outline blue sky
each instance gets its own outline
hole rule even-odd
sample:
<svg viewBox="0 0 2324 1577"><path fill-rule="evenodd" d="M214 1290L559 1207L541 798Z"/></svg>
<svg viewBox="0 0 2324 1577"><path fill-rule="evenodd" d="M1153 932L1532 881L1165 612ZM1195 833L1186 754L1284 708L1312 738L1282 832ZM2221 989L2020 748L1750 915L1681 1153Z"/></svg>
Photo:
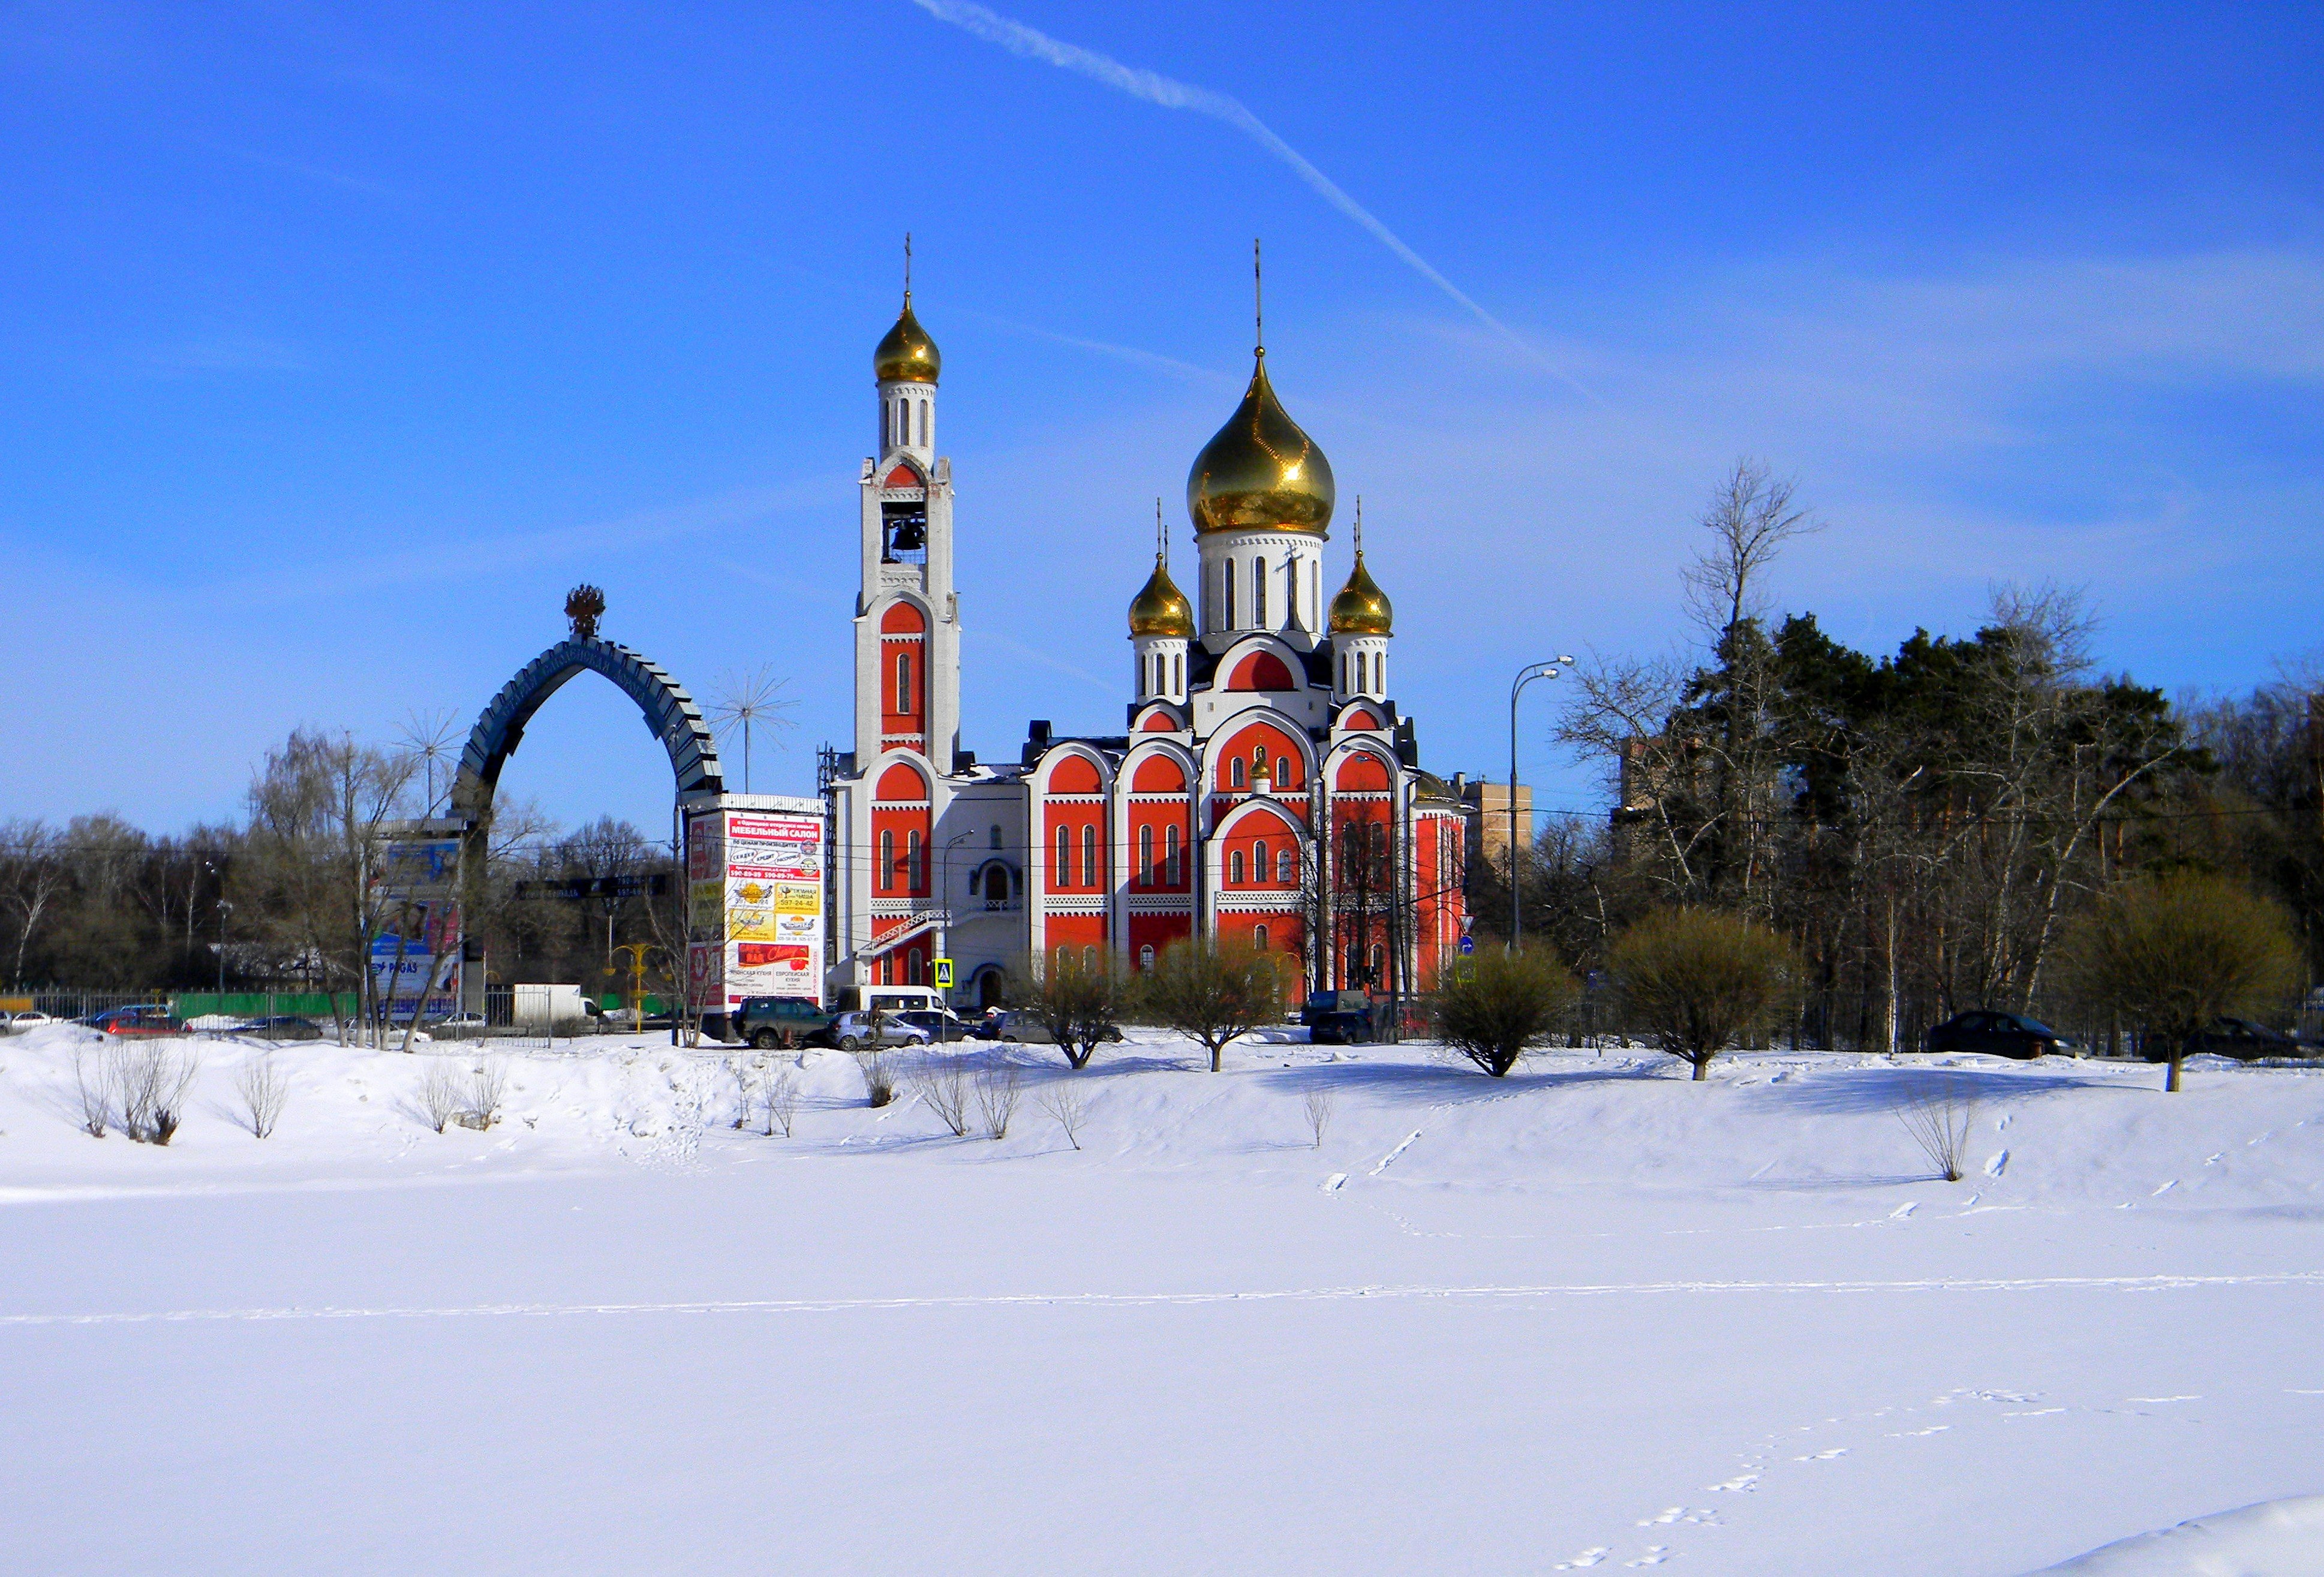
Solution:
<svg viewBox="0 0 2324 1577"><path fill-rule="evenodd" d="M1489 327L1239 127L1010 51L908 0L818 7L394 7L14 5L0 18L0 549L8 567L0 817L113 808L159 830L235 814L253 760L296 723L389 740L411 712L473 714L559 631L562 592L584 577L608 588L607 630L702 691L770 664L799 700L788 750L760 748L756 788L807 789L816 742L845 742L856 465L875 437L869 352L895 312L901 232L916 233L918 307L945 353L940 439L956 465L968 745L1010 757L1030 715L1090 733L1120 727L1130 666L1121 610L1142 579L1157 493L1185 554L1185 468L1231 406L1248 366L1250 238L1267 239L1270 364L1279 391L1366 505L1368 550L1398 611L1397 687L1434 769L1505 771L1507 674L1554 650L1659 651L1682 633L1676 577L1703 494L1738 454L1790 472L1828 526L1780 564L1778 598L1860 646L1972 627L1995 582L2052 580L2088 588L2105 664L2171 688L2245 688L2318 646L2324 509L2324 13L2312 6L1069 6L1045 0L998 9L1052 38L1236 100L1515 337ZM605 810L659 826L669 781L655 745L610 686L575 684L540 715L503 783L569 823ZM1554 696L1533 691L1523 768L1557 806L1596 806L1600 772L1548 743Z"/></svg>

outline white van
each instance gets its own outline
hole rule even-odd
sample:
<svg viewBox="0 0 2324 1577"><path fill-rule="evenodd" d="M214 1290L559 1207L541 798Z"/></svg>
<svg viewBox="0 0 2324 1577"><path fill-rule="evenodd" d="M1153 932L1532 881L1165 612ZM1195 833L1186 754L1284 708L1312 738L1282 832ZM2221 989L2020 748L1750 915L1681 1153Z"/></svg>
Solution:
<svg viewBox="0 0 2324 1577"><path fill-rule="evenodd" d="M897 1012L918 1011L941 1011L946 1008L943 991L931 987L918 986L878 986L862 988L863 1010Z"/></svg>

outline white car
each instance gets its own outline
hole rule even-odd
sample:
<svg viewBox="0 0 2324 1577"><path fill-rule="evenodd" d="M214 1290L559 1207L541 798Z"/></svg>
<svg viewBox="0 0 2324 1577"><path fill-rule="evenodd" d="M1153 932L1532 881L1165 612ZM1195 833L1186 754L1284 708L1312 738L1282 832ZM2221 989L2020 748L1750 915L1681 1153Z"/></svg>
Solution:
<svg viewBox="0 0 2324 1577"><path fill-rule="evenodd" d="M14 1033L22 1032L59 1022L54 1017L39 1011L25 1010L17 1012L7 1017L5 1022L10 1032Z"/></svg>
<svg viewBox="0 0 2324 1577"><path fill-rule="evenodd" d="M816 1038L824 1038L842 1050L853 1052L869 1047L883 1048L927 1044L930 1038L927 1030L901 1021L892 1014L882 1012L844 1012Z"/></svg>

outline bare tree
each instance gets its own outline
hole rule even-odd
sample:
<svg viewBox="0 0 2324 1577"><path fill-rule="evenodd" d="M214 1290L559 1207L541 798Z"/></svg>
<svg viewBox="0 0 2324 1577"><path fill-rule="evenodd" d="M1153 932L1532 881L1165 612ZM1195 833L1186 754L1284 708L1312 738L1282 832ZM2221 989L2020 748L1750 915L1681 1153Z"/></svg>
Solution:
<svg viewBox="0 0 2324 1577"><path fill-rule="evenodd" d="M243 1106L244 1123L257 1139L270 1138L288 1097L288 1080L271 1053L258 1053L246 1058L237 1077L236 1089Z"/></svg>
<svg viewBox="0 0 2324 1577"><path fill-rule="evenodd" d="M782 1137L791 1138L800 1096L797 1074L792 1069L785 1068L771 1075L764 1086L766 1119L765 1134L771 1136L779 1131Z"/></svg>
<svg viewBox="0 0 2324 1577"><path fill-rule="evenodd" d="M39 820L14 820L0 825L0 901L16 918L12 981L23 980L27 952L44 918L69 881L69 865L61 856L58 835Z"/></svg>
<svg viewBox="0 0 2324 1577"><path fill-rule="evenodd" d="M1074 1149L1080 1150L1077 1135L1086 1114L1086 1098L1083 1088L1077 1082L1057 1076L1043 1089L1038 1103L1056 1122Z"/></svg>
<svg viewBox="0 0 2324 1577"><path fill-rule="evenodd" d="M1766 1025L1788 1005L1799 977L1799 962L1789 943L1768 928L1738 917L1695 907L1655 911L1629 926L1610 949L1609 967L1628 1017L1660 1049L1692 1065L1693 1080L1702 1081L1715 1056Z"/></svg>
<svg viewBox="0 0 2324 1577"><path fill-rule="evenodd" d="M1140 981L1140 998L1148 1011L1162 1024L1202 1044L1209 1053L1211 1072L1221 1071L1223 1047L1231 1041L1280 1018L1282 1010L1282 980L1275 960L1277 955L1235 944L1203 939L1184 939L1171 945Z"/></svg>
<svg viewBox="0 0 2324 1577"><path fill-rule="evenodd" d="M104 1139L112 1122L116 1096L112 1077L113 1059L104 1053L93 1053L89 1047L76 1045L72 1052L72 1064L82 1130L94 1138Z"/></svg>
<svg viewBox="0 0 2324 1577"><path fill-rule="evenodd" d="M1305 1096L1304 1109L1312 1137L1312 1148L1318 1148L1333 1117L1335 1103L1333 1092L1325 1087L1317 1086L1309 1088Z"/></svg>

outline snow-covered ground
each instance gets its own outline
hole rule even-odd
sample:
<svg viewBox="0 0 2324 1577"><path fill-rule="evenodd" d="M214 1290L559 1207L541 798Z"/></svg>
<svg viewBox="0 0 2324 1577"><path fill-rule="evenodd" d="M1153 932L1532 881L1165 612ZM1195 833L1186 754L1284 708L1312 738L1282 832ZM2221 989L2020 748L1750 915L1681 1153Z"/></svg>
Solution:
<svg viewBox="0 0 2324 1577"><path fill-rule="evenodd" d="M210 1044L184 1127L167 1148L78 1132L68 1028L0 1041L0 1566L8 1572L1547 1572L1667 1566L1696 1572L2010 1577L2193 1517L2217 1531L2186 1563L2076 1570L2319 1572L2312 1506L2266 1521L2277 1554L2200 1566L2246 1525L2214 1514L2324 1491L2324 1071L2197 1066L2174 1097L2147 1066L1764 1054L1724 1059L1707 1085L1650 1054L1550 1052L1495 1083L1426 1047L1238 1047L1215 1077L1187 1043L1141 1032L1079 1076L1023 1047L1025 1096L1008 1139L954 1138L921 1100L872 1111L851 1058L807 1054L794 1137L730 1128L742 1055L678 1051L650 1038L510 1056L501 1121L435 1133L421 1114L426 1071L476 1052L281 1048L292 1086L278 1132L261 1141L233 1120L244 1046ZM1935 1181L1894 1109L1939 1078L1978 1095L1965 1182ZM1068 1081L1088 1104L1075 1150L1042 1099ZM1314 1093L1332 1103L1320 1147L1307 1115Z"/></svg>

